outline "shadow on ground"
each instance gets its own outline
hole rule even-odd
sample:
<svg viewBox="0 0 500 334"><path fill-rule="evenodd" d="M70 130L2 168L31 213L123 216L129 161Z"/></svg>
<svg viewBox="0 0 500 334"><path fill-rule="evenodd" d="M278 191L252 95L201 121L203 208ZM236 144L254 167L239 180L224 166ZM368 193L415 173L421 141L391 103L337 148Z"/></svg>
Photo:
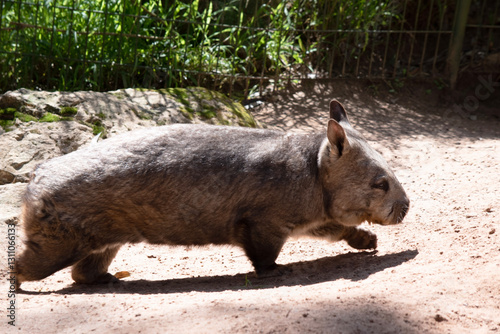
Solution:
<svg viewBox="0 0 500 334"><path fill-rule="evenodd" d="M270 126L286 130L297 128L305 128L314 131L321 131L325 128L328 117L328 107L331 100L336 99L343 104L353 125L370 140L386 140L392 143L393 148L397 147L400 136L419 138L423 136L438 138L454 138L458 140L466 138L474 140L481 138L500 138L500 115L497 107L483 101L475 112L477 120L468 119L469 113L463 107L464 97L453 97L440 91L429 89L422 83L409 84L396 93L388 93L383 82L379 83L342 80L343 81L329 80L327 81L305 81L301 84L276 95L260 109L253 111L260 121Z"/></svg>
<svg viewBox="0 0 500 334"><path fill-rule="evenodd" d="M340 300L335 297L335 292L332 291L330 297L311 305L306 306L298 304L282 303L278 305L270 305L264 301L261 305L252 305L248 307L243 307L229 303L219 304L212 309L221 319L224 314L242 314L248 318L249 312L253 322L233 326L232 333L245 332L288 333L292 327L294 332L305 333L423 333L419 327L421 320L408 313L401 305L368 295L362 295L344 300Z"/></svg>
<svg viewBox="0 0 500 334"><path fill-rule="evenodd" d="M418 250L414 249L391 254L377 255L377 251L367 252L350 253L308 261L291 263L285 266L293 272L282 276L267 278L256 278L253 272L244 274L204 277L195 277L153 281L145 280L123 280L117 283L105 285L82 285L74 284L58 291L48 292L34 292L22 290L18 293L27 294L93 294L119 293L128 294L132 293L145 294L176 293L182 293L194 291L203 292L214 292L231 290L235 291L245 289L264 289L287 286L309 285L341 279L356 281L363 280L373 274L389 268L398 266L418 256Z"/></svg>

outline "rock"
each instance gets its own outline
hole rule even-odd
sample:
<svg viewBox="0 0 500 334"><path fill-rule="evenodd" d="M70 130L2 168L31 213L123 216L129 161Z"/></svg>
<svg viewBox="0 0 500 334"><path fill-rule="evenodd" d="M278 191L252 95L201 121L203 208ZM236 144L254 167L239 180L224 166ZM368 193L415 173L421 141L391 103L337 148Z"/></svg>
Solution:
<svg viewBox="0 0 500 334"><path fill-rule="evenodd" d="M448 321L447 320L447 319L442 316L443 315L437 314L434 316L434 320L438 322Z"/></svg>
<svg viewBox="0 0 500 334"><path fill-rule="evenodd" d="M53 157L69 153L77 149L84 144L89 143L93 136L91 128L87 126L74 122L35 123L32 124L28 123L23 123L14 130L5 133L0 136L0 147L2 148L0 152L0 185L15 182L27 182L29 179L29 174L34 168L38 164Z"/></svg>
<svg viewBox="0 0 500 334"><path fill-rule="evenodd" d="M74 108L77 114L71 119L88 124L96 134L105 127L107 136L132 130L140 127L162 125L174 123L203 123L260 127L247 110L240 104L233 101L222 94L198 87L155 90L133 89L126 89L103 93L86 91L74 92L54 92L34 91L23 89L8 92L0 97L0 108L14 108L21 112L45 121L59 120L66 115L61 111L68 107ZM18 119L14 120L19 123Z"/></svg>
<svg viewBox="0 0 500 334"><path fill-rule="evenodd" d="M10 91L0 96L0 109L10 108L14 108L19 109L23 104L24 106L25 102L23 98L23 93L24 95L26 90L22 89L15 91Z"/></svg>
<svg viewBox="0 0 500 334"><path fill-rule="evenodd" d="M0 185L11 183L13 183L16 177L15 176L15 175L5 170L0 170Z"/></svg>
<svg viewBox="0 0 500 334"><path fill-rule="evenodd" d="M0 187L0 224L4 224L6 222L16 218L20 214L21 200L22 195L26 188L26 184L20 183L13 184L4 185Z"/></svg>

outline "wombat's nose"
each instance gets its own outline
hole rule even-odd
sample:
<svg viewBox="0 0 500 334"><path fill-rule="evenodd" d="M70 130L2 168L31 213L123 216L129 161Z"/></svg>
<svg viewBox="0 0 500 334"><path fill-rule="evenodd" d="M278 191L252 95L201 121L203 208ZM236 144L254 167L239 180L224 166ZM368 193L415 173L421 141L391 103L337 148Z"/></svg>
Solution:
<svg viewBox="0 0 500 334"><path fill-rule="evenodd" d="M409 207L409 205L405 205L407 206L403 206L402 209L400 216L400 220L402 221L406 215L408 211Z"/></svg>
<svg viewBox="0 0 500 334"><path fill-rule="evenodd" d="M405 200L402 202L400 215L398 220L399 222L403 221L403 220L407 213L409 209L410 205L410 200L406 197L405 196Z"/></svg>

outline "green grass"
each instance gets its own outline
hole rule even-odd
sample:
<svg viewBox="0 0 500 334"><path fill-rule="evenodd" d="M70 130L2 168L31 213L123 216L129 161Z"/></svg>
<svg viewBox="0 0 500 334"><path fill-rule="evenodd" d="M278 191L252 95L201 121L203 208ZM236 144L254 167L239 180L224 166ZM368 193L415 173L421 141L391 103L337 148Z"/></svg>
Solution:
<svg viewBox="0 0 500 334"><path fill-rule="evenodd" d="M15 123L13 122L15 121L9 120L0 119L0 127L2 127L5 131L9 131L11 126Z"/></svg>
<svg viewBox="0 0 500 334"><path fill-rule="evenodd" d="M62 117L58 115L48 112L44 114L41 118L37 118L31 115L25 113L19 112L13 108L9 108L5 109L0 109L0 116L8 116L8 119L0 117L0 125L5 131L9 131L14 124L16 118L23 122L32 122L30 121L39 122L53 122L69 120L73 120L73 117Z"/></svg>
<svg viewBox="0 0 500 334"><path fill-rule="evenodd" d="M39 121L37 118L31 115L25 113L19 112L14 108L8 108L4 109L0 109L0 127L2 127L5 131L9 131L11 128L15 123L15 119L19 119L20 121L25 122L35 121L35 122Z"/></svg>
<svg viewBox="0 0 500 334"><path fill-rule="evenodd" d="M252 286L252 283L251 282L248 278L248 275L245 275L245 278L244 287L249 288L253 287Z"/></svg>
<svg viewBox="0 0 500 334"><path fill-rule="evenodd" d="M14 116L23 122L37 121L39 120L35 117L31 115L19 112L16 112Z"/></svg>
<svg viewBox="0 0 500 334"><path fill-rule="evenodd" d="M157 90L160 94L169 95L181 103L180 111L188 118L192 120L196 115L206 119L210 119L217 118L218 123L225 126L231 123L222 115L217 111L226 111L237 117L240 126L257 127L257 124L253 118L241 104L235 102L222 93L210 90L200 87L188 87L186 88L170 88ZM194 109L196 105L196 110Z"/></svg>
<svg viewBox="0 0 500 334"><path fill-rule="evenodd" d="M61 117L58 115L48 112L42 116L39 120L39 122L54 122L61 121Z"/></svg>
<svg viewBox="0 0 500 334"><path fill-rule="evenodd" d="M60 110L60 114L63 116L72 116L76 115L78 111L76 107L62 107Z"/></svg>
<svg viewBox="0 0 500 334"><path fill-rule="evenodd" d="M214 88L239 87L244 98L260 81L248 78L264 75L278 78L277 84L283 84L291 73L308 73L329 67L328 60L333 51L339 57L354 58L371 43L372 34L340 32L355 29L361 31L393 25L400 20L396 1L347 0L343 1L318 0L312 1L295 0L283 1L254 0L200 1L174 0L164 1L86 0L66 0L52 1L36 0L19 4L13 1L4 2L1 8L0 51L0 91L20 87L70 91L79 90L95 90L104 91L125 87L170 87L203 86ZM5 29L5 27L16 27L16 22L22 22L37 28ZM336 32L321 32L329 29Z"/></svg>
<svg viewBox="0 0 500 334"><path fill-rule="evenodd" d="M23 122L46 122L46 123L62 121L73 121L74 119L72 115L76 114L76 108L68 109L64 112L62 114L71 116L62 116L49 112L45 113L42 117L38 118L29 114L19 112L14 108L9 108L5 109L0 109L0 126L6 131L10 131L16 120L17 119Z"/></svg>
<svg viewBox="0 0 500 334"><path fill-rule="evenodd" d="M18 111L14 108L7 108L5 109L0 109L0 119L7 120L13 120L15 117L15 113Z"/></svg>
<svg viewBox="0 0 500 334"><path fill-rule="evenodd" d="M101 137L105 138L104 134L106 133L106 130L104 126L95 124L93 126L92 124L93 134L94 135L98 135L100 132L103 136Z"/></svg>
<svg viewBox="0 0 500 334"><path fill-rule="evenodd" d="M84 124L91 127L94 136L99 134L100 133L101 134L101 138L107 138L107 130L103 123L102 124L102 120L98 119L99 120L94 120L93 123L82 123Z"/></svg>

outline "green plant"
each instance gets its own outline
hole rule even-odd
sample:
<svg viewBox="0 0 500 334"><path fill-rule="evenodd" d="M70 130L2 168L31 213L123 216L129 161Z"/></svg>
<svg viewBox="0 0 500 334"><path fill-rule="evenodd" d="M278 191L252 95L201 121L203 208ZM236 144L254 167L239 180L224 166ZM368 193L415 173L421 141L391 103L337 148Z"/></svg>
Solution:
<svg viewBox="0 0 500 334"><path fill-rule="evenodd" d="M101 134L101 138L107 138L107 130L101 120L94 120L93 123L89 124L90 123L84 123L84 124L92 127L93 136L94 135L96 135Z"/></svg>
<svg viewBox="0 0 500 334"><path fill-rule="evenodd" d="M239 87L243 92L238 95L244 98L261 82L260 77L273 78L275 87L279 87L298 74L305 75L335 68L340 71L338 63L331 61L331 55L353 62L359 61L363 53L378 40L366 31L387 28L401 20L397 1L346 0L342 1L318 0L309 1L297 0L247 0L206 1L170 0L163 1L115 0L64 0L52 1L34 0L20 4L14 1L1 1L0 40L0 91L20 87L60 90L109 90L124 87L184 87L193 85L214 88Z"/></svg>
<svg viewBox="0 0 500 334"><path fill-rule="evenodd" d="M15 117L15 113L18 111L14 108L7 108L5 109L0 109L0 119L7 120L13 120Z"/></svg>
<svg viewBox="0 0 500 334"><path fill-rule="evenodd" d="M17 118L23 122L28 122L33 121L37 122L38 120L37 118L31 115L19 112L16 112L15 114L15 118Z"/></svg>
<svg viewBox="0 0 500 334"><path fill-rule="evenodd" d="M250 280L248 279L248 275L245 275L245 278L244 287L248 288L252 287L252 284Z"/></svg>
<svg viewBox="0 0 500 334"><path fill-rule="evenodd" d="M39 122L54 122L61 121L61 117L58 115L48 112L47 111L39 120Z"/></svg>
<svg viewBox="0 0 500 334"><path fill-rule="evenodd" d="M434 82L438 90L441 90L447 87L448 86L446 82L439 78L437 79L435 79Z"/></svg>
<svg viewBox="0 0 500 334"><path fill-rule="evenodd" d="M374 83L369 86L368 87L369 91L372 92L373 96L377 96L379 93L379 85L375 83Z"/></svg>
<svg viewBox="0 0 500 334"><path fill-rule="evenodd" d="M389 91L391 93L395 93L402 89L404 86L404 81L403 79L396 78L390 82L386 81L386 84L390 87Z"/></svg>
<svg viewBox="0 0 500 334"><path fill-rule="evenodd" d="M101 134L102 138L106 138L106 134L107 132L105 127L101 124L94 124L92 125L93 135L96 135Z"/></svg>
<svg viewBox="0 0 500 334"><path fill-rule="evenodd" d="M10 127L14 124L14 121L10 120L0 119L0 127L2 127L5 132L6 130L6 132L10 131Z"/></svg>
<svg viewBox="0 0 500 334"><path fill-rule="evenodd" d="M76 107L62 107L59 113L63 116L72 116L76 115L78 111Z"/></svg>

